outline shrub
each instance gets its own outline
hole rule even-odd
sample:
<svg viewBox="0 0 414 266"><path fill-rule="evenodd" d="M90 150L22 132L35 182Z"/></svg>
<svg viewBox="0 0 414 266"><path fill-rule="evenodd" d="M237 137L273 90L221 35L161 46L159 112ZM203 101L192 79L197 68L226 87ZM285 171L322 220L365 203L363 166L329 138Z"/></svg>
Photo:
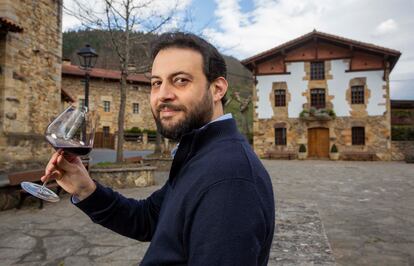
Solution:
<svg viewBox="0 0 414 266"><path fill-rule="evenodd" d="M128 133L141 133L142 131L140 128L136 127L132 127L131 129L127 129L123 132Z"/></svg>
<svg viewBox="0 0 414 266"><path fill-rule="evenodd" d="M300 144L299 148L299 152L304 153L306 152L306 146L304 144Z"/></svg>
<svg viewBox="0 0 414 266"><path fill-rule="evenodd" d="M331 153L337 153L338 151L337 147L334 143L331 148Z"/></svg>
<svg viewBox="0 0 414 266"><path fill-rule="evenodd" d="M392 134L392 140L401 141L405 141L414 140L414 127L410 126L392 126L391 132Z"/></svg>
<svg viewBox="0 0 414 266"><path fill-rule="evenodd" d="M309 116L309 111L305 110L302 110L300 114L300 118L303 118Z"/></svg>

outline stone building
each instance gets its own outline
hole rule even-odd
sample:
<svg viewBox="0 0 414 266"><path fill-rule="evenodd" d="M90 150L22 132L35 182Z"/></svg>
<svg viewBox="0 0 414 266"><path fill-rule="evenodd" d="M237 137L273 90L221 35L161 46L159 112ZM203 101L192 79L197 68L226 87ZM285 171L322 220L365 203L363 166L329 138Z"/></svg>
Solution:
<svg viewBox="0 0 414 266"><path fill-rule="evenodd" d="M17 167L21 161L35 161L45 159L51 154L44 151L51 148L45 143L43 134L47 125L61 110L61 99L69 100L67 96L61 94L61 64L62 42L61 26L62 0L44 0L40 1L26 0L0 0L0 168L8 168L12 164Z"/></svg>
<svg viewBox="0 0 414 266"><path fill-rule="evenodd" d="M299 146L305 145L308 158L327 158L334 143L342 159L347 159L368 157L372 159L391 160L390 90L389 75L401 55L398 51L329 34L314 31L269 50L253 56L241 62L252 71L256 79L256 87L254 97L255 112L253 129L254 133L254 149L260 157L271 154L298 153Z"/></svg>
<svg viewBox="0 0 414 266"><path fill-rule="evenodd" d="M95 147L115 148L115 136L118 126L118 115L120 103L120 71L104 69L94 68L90 73L89 106L90 110L98 110L100 117L100 121L97 130ZM144 129L155 130L156 126L152 114L149 100L150 88L150 81L142 74L133 74L128 76L128 84L126 101L125 120L125 129L130 129L134 127ZM85 72L75 65L71 65L69 61L65 61L62 66L62 89L74 99L76 103L83 104L84 100L84 80ZM134 149L147 148L152 148L149 146L144 147L141 145L131 146L131 142L125 142L126 148Z"/></svg>

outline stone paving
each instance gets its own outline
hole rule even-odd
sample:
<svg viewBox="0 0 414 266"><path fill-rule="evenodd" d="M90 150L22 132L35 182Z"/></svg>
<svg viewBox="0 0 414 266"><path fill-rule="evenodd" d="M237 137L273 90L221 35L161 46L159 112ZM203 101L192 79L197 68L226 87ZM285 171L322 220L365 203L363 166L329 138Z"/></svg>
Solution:
<svg viewBox="0 0 414 266"><path fill-rule="evenodd" d="M414 165L401 162L383 162L317 161L310 160L306 161L263 161L271 176L277 201L296 201L308 204L314 204L323 223L337 265L388 265L392 266L407 265L414 265Z"/></svg>
<svg viewBox="0 0 414 266"><path fill-rule="evenodd" d="M392 162L342 162L320 161L263 161L271 176L277 199L277 228L270 256L269 265L335 265L335 260L337 265L414 265L414 168L412 164ZM0 265L136 265L142 258L149 244L125 238L94 224L82 213L69 203L68 195L64 195L63 200L56 204L47 203L41 211L34 205L27 204L22 210L12 210L0 212ZM159 186L147 188L119 190L126 196L140 198L146 197ZM166 173L160 173L156 178L159 184L163 183Z"/></svg>

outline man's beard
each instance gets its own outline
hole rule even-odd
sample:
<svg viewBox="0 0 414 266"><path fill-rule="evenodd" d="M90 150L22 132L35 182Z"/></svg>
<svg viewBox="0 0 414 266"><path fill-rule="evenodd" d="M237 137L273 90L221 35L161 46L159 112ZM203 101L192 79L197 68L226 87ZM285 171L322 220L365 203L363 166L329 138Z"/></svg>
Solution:
<svg viewBox="0 0 414 266"><path fill-rule="evenodd" d="M164 103L159 105L156 110L157 115L152 111L159 133L164 137L176 141L180 141L181 137L185 134L191 132L192 130L200 128L206 124L211 120L213 112L213 106L212 97L208 89L207 89L200 103L192 105L193 109L189 109L182 105L175 105L171 103ZM172 110L177 111L182 111L184 114L184 119L171 126L167 128L162 125L160 115L160 111L165 107Z"/></svg>

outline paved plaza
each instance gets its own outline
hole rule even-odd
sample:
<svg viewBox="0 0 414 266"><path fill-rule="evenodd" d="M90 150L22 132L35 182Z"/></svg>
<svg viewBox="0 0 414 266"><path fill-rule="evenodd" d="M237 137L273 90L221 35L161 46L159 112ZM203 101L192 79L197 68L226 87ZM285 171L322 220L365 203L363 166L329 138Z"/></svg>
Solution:
<svg viewBox="0 0 414 266"><path fill-rule="evenodd" d="M277 227L268 265L339 265L414 265L414 165L400 162L351 162L311 161L265 161L263 161L271 176L277 200ZM149 244L125 238L94 224L81 212L69 203L69 195L64 195L63 200L55 204L47 203L42 210L37 209L35 204L27 204L20 210L12 210L0 212L0 265L136 265L142 258ZM119 191L129 197L142 198L147 196L166 180L167 173L163 172L157 174L156 180L159 185L148 188L136 189L124 189Z"/></svg>

